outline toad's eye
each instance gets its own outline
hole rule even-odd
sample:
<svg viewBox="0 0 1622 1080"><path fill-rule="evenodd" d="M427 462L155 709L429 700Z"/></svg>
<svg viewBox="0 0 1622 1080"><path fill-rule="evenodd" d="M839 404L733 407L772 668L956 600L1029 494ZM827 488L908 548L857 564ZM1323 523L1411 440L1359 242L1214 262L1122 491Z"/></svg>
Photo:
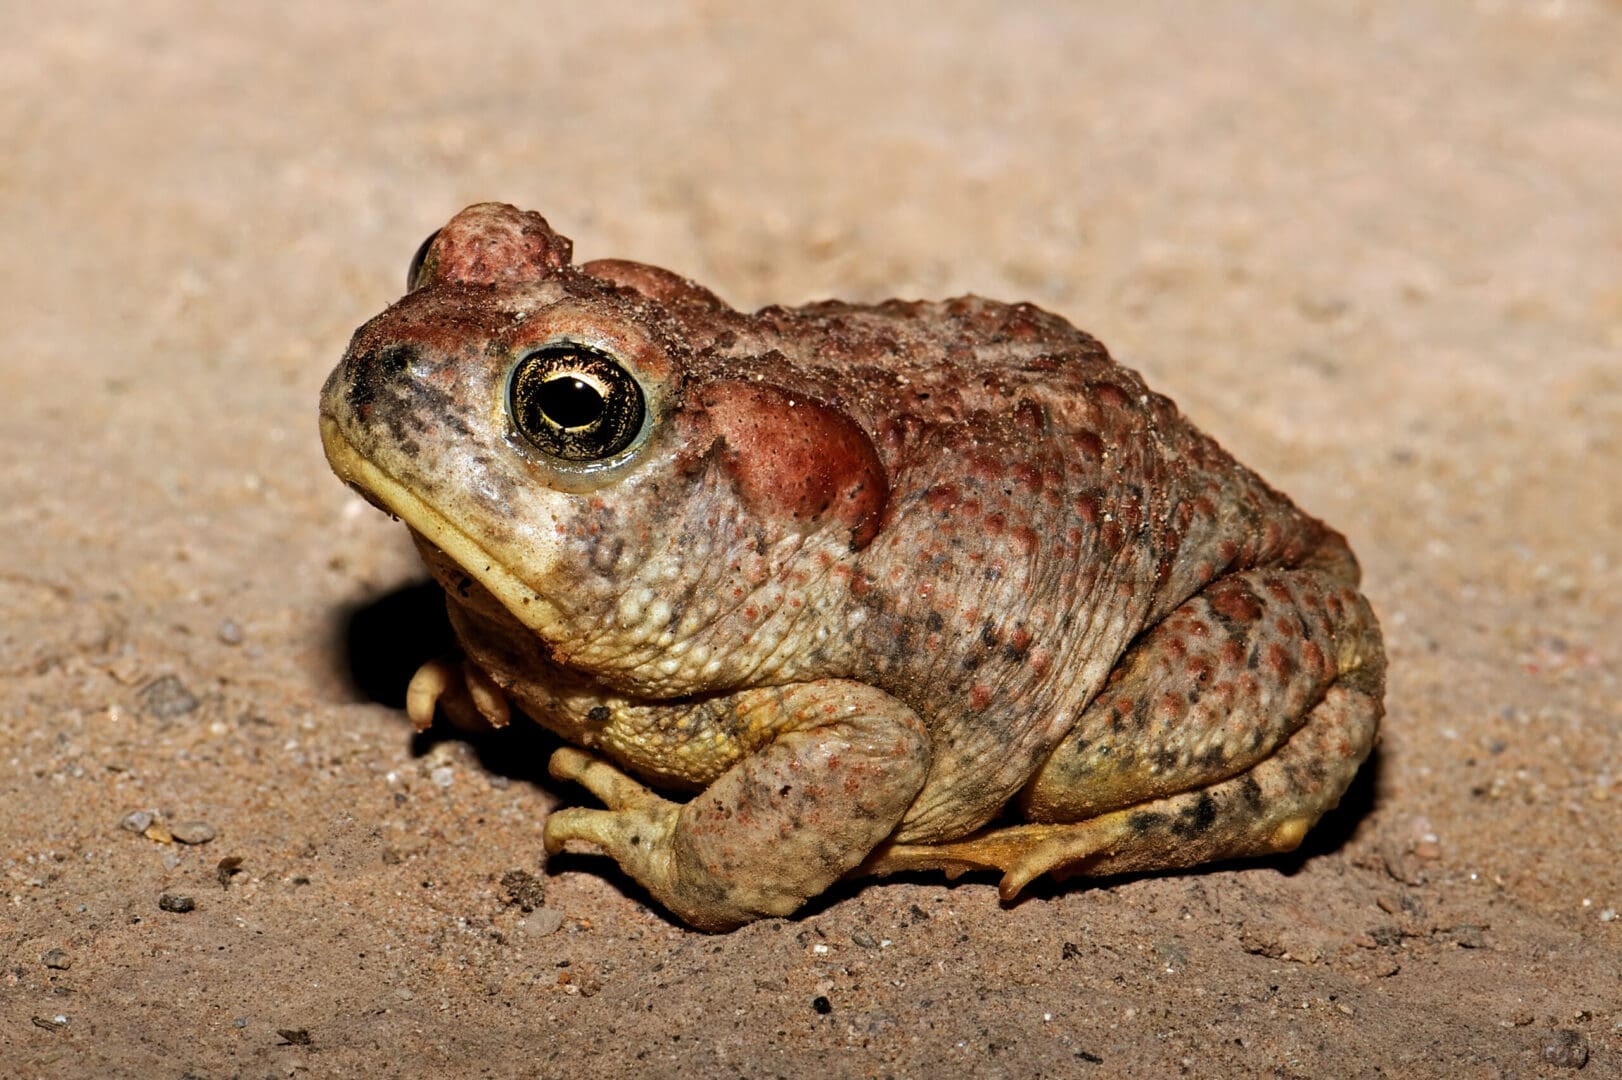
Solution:
<svg viewBox="0 0 1622 1080"><path fill-rule="evenodd" d="M424 277L425 265L430 248L441 232L437 230L425 239L415 253L409 265L406 284L408 293L416 290L425 284Z"/></svg>
<svg viewBox="0 0 1622 1080"><path fill-rule="evenodd" d="M527 355L515 366L508 384L508 408L516 429L533 445L545 454L571 462L593 462L611 457L628 447L642 430L646 411L643 393L636 380L612 355L575 342L556 342Z"/></svg>

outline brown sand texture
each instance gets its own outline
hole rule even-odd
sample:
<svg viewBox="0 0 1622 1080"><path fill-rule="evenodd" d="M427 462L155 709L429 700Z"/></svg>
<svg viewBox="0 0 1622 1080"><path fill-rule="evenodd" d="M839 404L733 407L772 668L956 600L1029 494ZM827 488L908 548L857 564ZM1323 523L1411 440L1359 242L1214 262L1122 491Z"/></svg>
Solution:
<svg viewBox="0 0 1622 1080"><path fill-rule="evenodd" d="M0 1075L20 1077L1167 1077L1622 1077L1622 631L1622 7L1609 0L930 4L154 3L1 4L0 331ZM1387 719L1377 756L1339 810L1293 856L1187 873L1043 886L1005 907L988 877L919 876L841 888L794 917L709 936L673 923L605 859L541 853L545 813L586 796L544 777L550 738L530 728L486 739L412 732L399 707L403 677L443 631L406 534L329 475L315 430L316 393L354 327L395 298L417 242L465 204L490 198L540 210L589 257L633 257L695 276L737 305L977 294L1039 303L1093 332L1246 462L1352 538L1391 652Z"/></svg>

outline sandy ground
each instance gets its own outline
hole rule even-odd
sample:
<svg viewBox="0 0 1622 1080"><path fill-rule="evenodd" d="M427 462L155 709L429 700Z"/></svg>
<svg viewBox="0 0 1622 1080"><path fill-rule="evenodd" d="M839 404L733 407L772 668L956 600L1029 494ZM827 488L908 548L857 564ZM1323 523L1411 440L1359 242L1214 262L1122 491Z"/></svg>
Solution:
<svg viewBox="0 0 1622 1080"><path fill-rule="evenodd" d="M1043 1076L1494 1077L1622 1075L1622 714L1618 692L1622 607L1622 7L1602 2L1234 3L827 5L763 16L742 5L409 5L279 4L1 5L0 330L0 801L0 1074L20 1076ZM587 256L631 256L691 273L738 304L976 293L1042 303L1095 332L1239 456L1352 537L1389 638L1389 715L1377 761L1299 856L1187 874L1043 889L1006 909L987 880L924 877L842 890L796 918L709 937L672 924L603 859L541 856L540 822L564 798L542 775L548 739L530 730L483 742L412 734L398 707L404 675L443 633L404 534L329 476L314 431L316 392L354 326L395 297L415 245L463 204L491 197L542 210Z"/></svg>

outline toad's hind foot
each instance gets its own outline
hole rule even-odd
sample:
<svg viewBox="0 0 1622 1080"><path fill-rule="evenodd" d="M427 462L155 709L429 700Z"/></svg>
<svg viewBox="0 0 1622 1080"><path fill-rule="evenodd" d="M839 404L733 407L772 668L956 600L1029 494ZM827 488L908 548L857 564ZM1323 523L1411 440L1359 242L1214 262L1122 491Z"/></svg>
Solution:
<svg viewBox="0 0 1622 1080"><path fill-rule="evenodd" d="M1073 823L1033 823L988 830L958 841L932 845L896 843L881 846L857 869L860 874L888 874L907 870L940 869L953 876L971 869L1001 869L1000 896L1009 901L1041 874L1098 876L1187 867L1207 862L1292 851L1323 813L1335 806L1372 743L1377 714L1357 688L1337 684L1312 712L1307 723L1271 756L1240 775L1206 787L1146 802Z"/></svg>
<svg viewBox="0 0 1622 1080"><path fill-rule="evenodd" d="M1227 830L1216 842L1200 842L1201 831L1216 831L1226 784L1214 789L1161 800L1075 824L1029 824L989 830L956 842L937 845L894 844L880 849L859 869L859 873L880 875L909 870L940 869L953 878L970 869L1003 870L998 893L1004 901L1011 901L1034 879L1049 872L1057 877L1094 876L1191 866L1211 860L1288 851L1297 846L1314 821L1304 817L1286 817L1270 824L1257 820L1239 834Z"/></svg>

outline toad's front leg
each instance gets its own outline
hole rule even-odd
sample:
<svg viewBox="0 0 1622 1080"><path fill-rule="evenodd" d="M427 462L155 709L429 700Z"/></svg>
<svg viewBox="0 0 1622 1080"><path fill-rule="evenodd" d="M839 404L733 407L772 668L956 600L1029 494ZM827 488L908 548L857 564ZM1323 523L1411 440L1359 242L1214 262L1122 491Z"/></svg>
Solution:
<svg viewBox="0 0 1622 1080"><path fill-rule="evenodd" d="M607 764L573 747L556 751L549 765L554 776L582 783L610 809L569 808L553 813L545 829L546 850L555 854L571 839L597 844L676 915L697 928L725 930L762 917L787 915L861 863L871 850L892 833L921 788L931 760L925 726L911 709L887 694L863 684L832 680L744 692L725 702L725 712L743 730L774 732L769 741L738 761L684 805L661 798Z"/></svg>

